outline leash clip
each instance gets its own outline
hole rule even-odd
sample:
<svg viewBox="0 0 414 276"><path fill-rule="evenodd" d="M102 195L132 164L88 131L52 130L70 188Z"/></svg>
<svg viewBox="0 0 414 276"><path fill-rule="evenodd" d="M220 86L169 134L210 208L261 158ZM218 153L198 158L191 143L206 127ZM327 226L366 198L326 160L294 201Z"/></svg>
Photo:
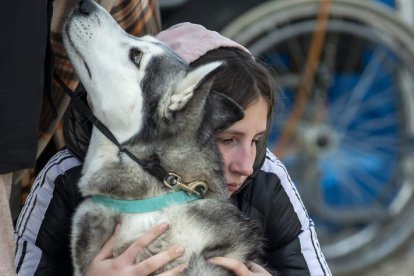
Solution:
<svg viewBox="0 0 414 276"><path fill-rule="evenodd" d="M167 177L163 179L163 184L169 188L176 190L183 190L189 193L194 194L200 197L204 197L208 190L208 187L205 181L198 181L198 180L187 183L182 182L182 178L178 175L170 172Z"/></svg>

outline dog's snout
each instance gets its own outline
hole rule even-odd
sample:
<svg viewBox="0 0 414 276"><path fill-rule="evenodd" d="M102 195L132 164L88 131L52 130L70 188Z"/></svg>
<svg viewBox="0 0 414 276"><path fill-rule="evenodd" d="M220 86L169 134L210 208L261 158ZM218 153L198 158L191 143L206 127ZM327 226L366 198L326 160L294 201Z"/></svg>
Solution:
<svg viewBox="0 0 414 276"><path fill-rule="evenodd" d="M81 0L79 4L79 12L83 14L88 15L95 9L95 7L91 0Z"/></svg>

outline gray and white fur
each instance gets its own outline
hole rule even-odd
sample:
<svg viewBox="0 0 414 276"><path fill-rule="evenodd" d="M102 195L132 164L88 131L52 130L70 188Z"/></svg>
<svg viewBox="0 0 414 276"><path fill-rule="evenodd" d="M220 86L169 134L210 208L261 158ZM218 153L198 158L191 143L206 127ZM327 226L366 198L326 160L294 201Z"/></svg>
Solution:
<svg viewBox="0 0 414 276"><path fill-rule="evenodd" d="M221 62L211 63L192 69L177 55L166 46L151 36L135 37L124 32L108 13L93 1L83 1L80 7L74 10L65 25L64 42L70 58L88 94L94 115L111 131L118 141L140 159L145 160L154 155L158 156L163 167L168 171L179 174L185 182L199 180L208 182L209 191L204 199L185 204L170 206L160 211L145 213L130 214L120 213L86 199L78 208L73 219L71 246L75 275L84 275L92 260L113 232L116 224L120 223L121 227L114 250L114 256L118 255L142 234L160 222L168 222L171 228L139 255L137 261L144 259L177 244L184 246L186 250L183 256L163 268L168 269L181 263L190 264L184 275L233 275L224 269L207 262L208 257L225 256L258 262L262 246L261 234L255 223L245 217L228 201L226 184L223 174L222 163L216 142L215 133L243 117L243 110L230 99L218 93L209 92L215 74L220 70ZM145 199L173 192L122 152L94 127L79 185L82 196L103 195L118 199Z"/></svg>

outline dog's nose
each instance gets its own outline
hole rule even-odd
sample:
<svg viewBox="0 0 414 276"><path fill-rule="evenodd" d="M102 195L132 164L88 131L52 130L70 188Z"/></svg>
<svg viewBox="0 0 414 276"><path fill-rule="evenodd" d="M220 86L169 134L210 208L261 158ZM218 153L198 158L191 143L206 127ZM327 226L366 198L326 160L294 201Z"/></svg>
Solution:
<svg viewBox="0 0 414 276"><path fill-rule="evenodd" d="M79 12L83 14L88 15L95 9L95 7L91 0L81 0L79 4Z"/></svg>

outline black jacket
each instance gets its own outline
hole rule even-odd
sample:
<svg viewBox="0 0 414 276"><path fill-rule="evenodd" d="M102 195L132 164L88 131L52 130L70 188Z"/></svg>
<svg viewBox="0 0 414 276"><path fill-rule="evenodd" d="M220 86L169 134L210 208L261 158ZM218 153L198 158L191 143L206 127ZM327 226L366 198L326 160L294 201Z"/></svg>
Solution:
<svg viewBox="0 0 414 276"><path fill-rule="evenodd" d="M81 174L82 161L90 136L87 132L90 128L84 126L88 123L77 117L77 113L72 113L68 118L66 137L70 149L60 151L53 157L38 175L16 225L16 268L19 275L71 275L72 269L69 246L71 217L82 198L78 190L77 182ZM263 230L266 243L266 262L269 268L276 270L281 275L331 275L319 245L312 220L309 217L297 191L284 166L271 152L267 151L265 157L238 192L234 194L231 199L238 208L247 216L255 220ZM75 128L74 122L83 124L83 128Z"/></svg>

